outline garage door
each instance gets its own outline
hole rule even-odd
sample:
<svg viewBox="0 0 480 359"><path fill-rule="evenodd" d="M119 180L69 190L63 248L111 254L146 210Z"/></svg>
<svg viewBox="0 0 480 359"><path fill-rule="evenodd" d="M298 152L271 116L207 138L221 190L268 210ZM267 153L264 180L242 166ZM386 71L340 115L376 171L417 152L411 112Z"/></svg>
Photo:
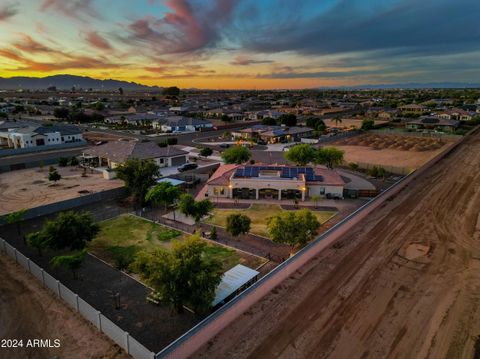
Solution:
<svg viewBox="0 0 480 359"><path fill-rule="evenodd" d="M176 157L171 159L172 166L178 166L183 164L186 163L186 156L179 156L181 157Z"/></svg>

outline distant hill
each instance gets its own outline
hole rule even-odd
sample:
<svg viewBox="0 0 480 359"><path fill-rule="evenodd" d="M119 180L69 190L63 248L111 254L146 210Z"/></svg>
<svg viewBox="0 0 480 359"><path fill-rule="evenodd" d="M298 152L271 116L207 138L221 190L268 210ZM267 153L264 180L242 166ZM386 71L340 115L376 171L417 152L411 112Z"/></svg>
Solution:
<svg viewBox="0 0 480 359"><path fill-rule="evenodd" d="M437 89L446 88L480 88L480 83L471 83L449 82L427 83L413 83L380 84L367 84L351 86L331 87L320 87L323 89L424 89L433 88Z"/></svg>
<svg viewBox="0 0 480 359"><path fill-rule="evenodd" d="M122 81L110 79L101 80L88 77L69 75L55 75L41 78L35 77L20 77L4 78L0 77L0 89L7 90L25 89L36 90L47 89L48 87L55 86L58 90L70 89L74 87L77 89L112 90L116 90L121 87L125 90L133 91L148 90L159 90L160 88L156 86L151 87L133 82Z"/></svg>

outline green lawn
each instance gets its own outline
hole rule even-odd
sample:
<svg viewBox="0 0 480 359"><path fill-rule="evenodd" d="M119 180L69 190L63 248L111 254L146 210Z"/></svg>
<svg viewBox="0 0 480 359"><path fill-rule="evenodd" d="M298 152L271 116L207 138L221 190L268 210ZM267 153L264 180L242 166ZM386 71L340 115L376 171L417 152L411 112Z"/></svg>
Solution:
<svg viewBox="0 0 480 359"><path fill-rule="evenodd" d="M89 251L96 256L121 269L125 269L133 259L137 252L144 250L151 250L159 247L170 248L172 239L181 240L189 236L181 232L166 227L129 214L124 214L112 219L104 221L100 223L100 232L89 245ZM204 252L207 257L219 259L223 263L225 271L240 263L248 266L254 268L263 262L262 260L256 257L245 254L223 246L212 244L210 243Z"/></svg>
<svg viewBox="0 0 480 359"><path fill-rule="evenodd" d="M212 215L204 222L222 227L226 227L226 218L230 215L236 213L247 215L251 220L251 233L265 237L268 237L267 228L267 219L272 216L276 215L286 210L282 209L279 205L273 204L253 204L247 209L230 209L214 208ZM316 211L312 210L312 212L322 224L334 216L337 212L323 211Z"/></svg>

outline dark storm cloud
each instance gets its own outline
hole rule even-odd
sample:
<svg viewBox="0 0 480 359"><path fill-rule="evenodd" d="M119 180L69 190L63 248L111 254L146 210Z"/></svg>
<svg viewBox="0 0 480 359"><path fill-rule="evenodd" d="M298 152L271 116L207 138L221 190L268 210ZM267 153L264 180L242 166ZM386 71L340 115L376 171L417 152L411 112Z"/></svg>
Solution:
<svg viewBox="0 0 480 359"><path fill-rule="evenodd" d="M369 3L370 9L364 10L365 1L341 1L320 14L299 22L298 17L292 22L277 22L273 18L271 23L265 23L255 31L251 28L243 32L246 36L241 38L242 46L255 51L270 53L286 51L293 51L304 54L319 55L394 49L400 54L450 53L460 51L467 51L480 48L480 27L478 22L480 17L480 0L428 0L418 1L408 0L398 1L386 7L385 2L377 2L379 6ZM247 26L252 26L253 21Z"/></svg>

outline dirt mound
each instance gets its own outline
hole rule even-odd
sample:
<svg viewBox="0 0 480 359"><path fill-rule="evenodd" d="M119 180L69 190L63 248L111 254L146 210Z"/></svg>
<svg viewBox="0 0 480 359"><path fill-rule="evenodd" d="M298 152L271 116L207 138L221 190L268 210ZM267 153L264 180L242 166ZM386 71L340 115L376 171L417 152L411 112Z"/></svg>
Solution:
<svg viewBox="0 0 480 359"><path fill-rule="evenodd" d="M430 246L428 245L417 243L410 243L405 249L403 255L406 259L411 260L413 260L424 256L428 254L430 250Z"/></svg>

